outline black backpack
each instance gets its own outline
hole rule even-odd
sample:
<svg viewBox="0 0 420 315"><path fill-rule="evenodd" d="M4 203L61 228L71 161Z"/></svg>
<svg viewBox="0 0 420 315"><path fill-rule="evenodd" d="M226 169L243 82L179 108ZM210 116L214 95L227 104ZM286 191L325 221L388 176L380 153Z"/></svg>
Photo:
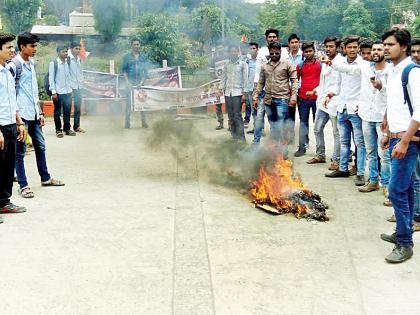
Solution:
<svg viewBox="0 0 420 315"><path fill-rule="evenodd" d="M16 70L11 67L9 65L9 70L14 78L15 80L15 85L16 95L18 94L19 84L20 79L22 72L22 63L17 59L15 58L11 60L7 63L9 64L13 63L15 66ZM16 71L16 74L15 72Z"/></svg>
<svg viewBox="0 0 420 315"><path fill-rule="evenodd" d="M405 67L402 73L402 79L401 77L402 82L404 98L405 103L407 104L411 115L412 117L414 112L409 95L408 89L407 87L409 75L410 71L414 68L420 68L420 65L413 63ZM418 130L415 135L415 136L420 137L420 131Z"/></svg>
<svg viewBox="0 0 420 315"><path fill-rule="evenodd" d="M49 70L46 75L44 77L44 88L47 95L52 96L52 92L50 89L49 74ZM54 82L56 79L57 71L58 67L58 63L56 59L54 61L53 59L54 67ZM70 57L68 57L67 60L67 62L70 68Z"/></svg>

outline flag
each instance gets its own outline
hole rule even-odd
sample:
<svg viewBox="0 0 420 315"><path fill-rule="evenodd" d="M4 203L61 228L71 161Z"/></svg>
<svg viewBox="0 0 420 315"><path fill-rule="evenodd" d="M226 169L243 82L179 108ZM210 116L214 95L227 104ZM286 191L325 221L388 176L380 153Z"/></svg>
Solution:
<svg viewBox="0 0 420 315"><path fill-rule="evenodd" d="M246 35L242 35L241 40L242 43L247 43L247 39Z"/></svg>
<svg viewBox="0 0 420 315"><path fill-rule="evenodd" d="M80 59L83 61L85 61L87 57L86 48L85 50L83 39L82 37L80 40Z"/></svg>

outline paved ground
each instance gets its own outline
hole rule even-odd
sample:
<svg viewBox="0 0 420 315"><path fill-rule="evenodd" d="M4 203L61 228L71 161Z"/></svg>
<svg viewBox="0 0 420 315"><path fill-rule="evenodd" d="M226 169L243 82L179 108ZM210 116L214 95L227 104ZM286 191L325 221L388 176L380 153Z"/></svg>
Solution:
<svg viewBox="0 0 420 315"><path fill-rule="evenodd" d="M379 193L359 194L350 179L325 179L325 165L307 166L306 157L296 160L296 168L310 188L322 195L330 205L329 223L316 223L285 216L272 216L254 209L247 198L228 187L211 184L203 174L199 148L178 151L178 161L167 151L151 150L146 141L154 131L141 129L136 119L132 130L121 129L122 119L106 117L83 117L83 124L89 133L75 137L55 138L51 120L45 129L49 165L52 175L63 180L68 184L63 188L41 188L36 171L33 153L27 159L30 182L36 195L33 200L24 200L16 193L12 200L29 208L25 215L4 215L5 223L0 226L0 314L158 314L278 315L313 314L382 314L420 315L420 253L416 252L411 260L401 265L388 265L383 260L393 247L379 239L380 232L391 232L394 225L385 221L392 211L380 205L384 197ZM228 138L226 131L215 131L215 120L200 120L195 122L198 129L209 138Z"/></svg>

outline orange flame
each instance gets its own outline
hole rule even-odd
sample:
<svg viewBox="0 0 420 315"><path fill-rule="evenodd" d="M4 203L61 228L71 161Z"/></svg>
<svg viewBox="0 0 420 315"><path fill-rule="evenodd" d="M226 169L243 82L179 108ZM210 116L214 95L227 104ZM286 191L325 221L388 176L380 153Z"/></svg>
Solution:
<svg viewBox="0 0 420 315"><path fill-rule="evenodd" d="M300 178L293 175L293 162L289 160L284 160L280 154L276 159L275 164L267 170L266 164L262 164L259 171L259 178L251 183L251 187L250 192L255 203L260 204L268 204L284 212L296 212L298 216L305 213L309 210L306 205L297 203L290 199L289 199L292 194L298 191L308 191L307 187L305 186Z"/></svg>

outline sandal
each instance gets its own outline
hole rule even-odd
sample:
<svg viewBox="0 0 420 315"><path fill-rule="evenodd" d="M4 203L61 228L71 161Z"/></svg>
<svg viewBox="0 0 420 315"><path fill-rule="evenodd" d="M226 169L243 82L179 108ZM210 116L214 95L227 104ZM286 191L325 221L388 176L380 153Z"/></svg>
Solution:
<svg viewBox="0 0 420 315"><path fill-rule="evenodd" d="M62 131L56 131L56 136L59 138L63 138L64 136Z"/></svg>
<svg viewBox="0 0 420 315"><path fill-rule="evenodd" d="M34 198L34 193L29 186L27 186L23 188L19 188L18 191L20 195L24 198Z"/></svg>
<svg viewBox="0 0 420 315"><path fill-rule="evenodd" d="M65 184L65 183L59 180L51 178L50 180L43 182L41 182L41 185L44 186L64 186Z"/></svg>

